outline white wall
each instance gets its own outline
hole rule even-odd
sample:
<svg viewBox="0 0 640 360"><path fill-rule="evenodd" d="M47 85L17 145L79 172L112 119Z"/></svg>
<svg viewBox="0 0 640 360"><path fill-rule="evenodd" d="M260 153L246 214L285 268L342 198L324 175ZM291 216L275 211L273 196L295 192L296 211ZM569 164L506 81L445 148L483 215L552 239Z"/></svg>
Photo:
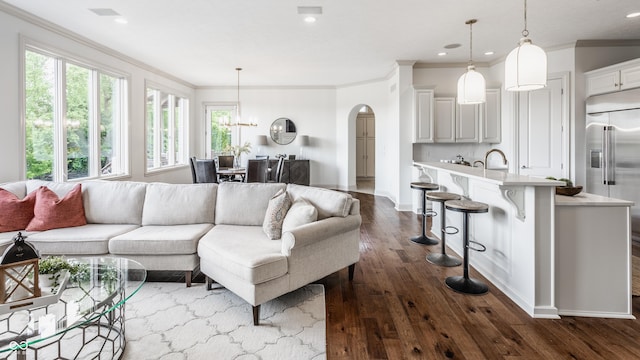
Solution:
<svg viewBox="0 0 640 360"><path fill-rule="evenodd" d="M0 182L16 181L22 178L24 171L23 133L21 121L20 78L19 62L22 57L20 50L20 40L22 36L74 57L105 66L128 74L130 101L129 124L130 144L130 176L127 180L146 181L159 181L180 183L191 182L190 169L186 166L145 176L146 157L144 139L145 79L188 95L193 105L194 89L187 84L173 80L139 64L135 64L116 53L110 53L99 46L95 46L79 36L68 33L52 25L38 26L0 10L0 74L0 106L2 113L0 120Z"/></svg>
<svg viewBox="0 0 640 360"><path fill-rule="evenodd" d="M277 154L292 154L298 156L300 147L295 140L289 145L279 145L271 140L269 129L273 121L281 117L290 118L295 124L298 135L309 135L310 145L304 149L305 157L311 161L311 185L334 188L339 185L339 172L340 163L345 161L344 156L339 159L336 149L340 147L339 140L336 134L336 90L332 88L280 88L244 87L240 85L241 116L243 122L251 121L257 123L257 127L241 127L242 142L249 141L254 146L256 135L267 135L269 145L262 148L261 153L273 157ZM199 157L204 156L205 142L205 129L204 106L208 103L237 103L237 87L221 87L219 88L201 88L196 90L196 112L194 117L193 136L194 146L191 154ZM252 152L247 156L243 156L243 163L257 154L258 149L252 145Z"/></svg>
<svg viewBox="0 0 640 360"><path fill-rule="evenodd" d="M356 115L362 105L369 105L375 114L376 139L375 148L375 190L378 195L390 196L391 182L387 175L387 170L392 162L388 151L389 147L387 134L389 128L393 126L389 118L388 97L389 92L388 81L381 79L369 83L346 86L338 88L336 92L336 160L338 164L338 188L345 190L352 190L356 188L356 166L355 151Z"/></svg>

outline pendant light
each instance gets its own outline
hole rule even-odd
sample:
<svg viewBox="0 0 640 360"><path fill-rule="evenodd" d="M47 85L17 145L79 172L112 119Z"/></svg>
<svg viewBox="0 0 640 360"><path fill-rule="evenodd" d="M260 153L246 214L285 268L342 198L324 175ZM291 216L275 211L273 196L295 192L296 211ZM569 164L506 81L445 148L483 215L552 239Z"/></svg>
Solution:
<svg viewBox="0 0 640 360"><path fill-rule="evenodd" d="M241 116L240 97L240 71L242 71L242 68L238 67L234 69L237 71L237 116L236 123L240 123Z"/></svg>
<svg viewBox="0 0 640 360"><path fill-rule="evenodd" d="M475 104L484 103L486 100L486 95L485 91L486 87L486 83L483 75L476 71L472 61L472 25L478 21L476 19L472 19L465 22L465 24L469 25L470 31L470 49L469 64L465 73L458 79L457 96L457 100L458 104Z"/></svg>
<svg viewBox="0 0 640 360"><path fill-rule="evenodd" d="M529 33L527 29L527 1L524 0L524 29L518 46L510 52L506 59L505 66L505 89L508 91L525 91L534 90L546 87L547 75L547 57L545 52L539 47L532 44L531 39L528 38Z"/></svg>

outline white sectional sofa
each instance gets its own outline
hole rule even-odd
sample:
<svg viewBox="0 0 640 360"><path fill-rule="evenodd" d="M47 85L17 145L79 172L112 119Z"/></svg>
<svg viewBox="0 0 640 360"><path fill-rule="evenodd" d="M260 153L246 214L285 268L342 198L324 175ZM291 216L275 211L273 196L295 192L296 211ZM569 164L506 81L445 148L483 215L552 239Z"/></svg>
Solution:
<svg viewBox="0 0 640 360"><path fill-rule="evenodd" d="M352 279L355 264L359 259L359 230L361 222L358 200L345 193L300 185L271 183L173 184L118 181L84 181L82 185L82 199L87 225L34 232L22 231L43 255L87 256L99 255L126 257L140 262L149 270L185 271L188 287L194 270L200 269L207 277L208 285L214 280L243 298L254 307L254 324L258 323L259 305L269 300L296 289L346 267ZM301 222L295 216L299 207L293 207L287 216L297 220L284 229L280 238L272 240L263 231L263 223L270 199L280 190L284 190L294 204L304 204L301 208L312 209L318 217ZM46 186L62 198L78 183L57 183L33 180L1 184L0 187L21 198L42 186ZM0 252L10 244L17 231L0 233Z"/></svg>

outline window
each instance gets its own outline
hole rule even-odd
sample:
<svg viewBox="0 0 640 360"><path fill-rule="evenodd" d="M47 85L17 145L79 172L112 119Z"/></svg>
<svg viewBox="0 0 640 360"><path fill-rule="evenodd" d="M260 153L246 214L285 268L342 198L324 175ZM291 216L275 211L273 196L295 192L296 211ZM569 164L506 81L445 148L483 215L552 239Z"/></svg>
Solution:
<svg viewBox="0 0 640 360"><path fill-rule="evenodd" d="M186 143L185 139L186 133L185 128L188 117L188 99L170 93L153 87L147 87L146 92L147 105L146 106L146 140L147 170L155 170L182 164L186 163L185 156L185 151Z"/></svg>
<svg viewBox="0 0 640 360"><path fill-rule="evenodd" d="M211 158L219 154L224 153L226 148L232 145L232 134L231 127L227 124L232 124L236 122L237 108L235 105L209 105L205 107L205 112L207 135L206 144L207 154L206 152L207 157Z"/></svg>
<svg viewBox="0 0 640 360"><path fill-rule="evenodd" d="M25 51L25 87L25 148L26 178L58 181L123 175L127 173L125 140L126 136L126 79L122 76L44 51L28 47Z"/></svg>

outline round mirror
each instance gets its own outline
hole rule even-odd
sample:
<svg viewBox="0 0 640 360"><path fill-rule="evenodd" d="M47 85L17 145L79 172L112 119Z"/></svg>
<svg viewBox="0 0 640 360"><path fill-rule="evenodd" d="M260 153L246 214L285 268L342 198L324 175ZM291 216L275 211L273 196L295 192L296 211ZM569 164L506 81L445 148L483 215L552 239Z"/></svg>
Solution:
<svg viewBox="0 0 640 360"><path fill-rule="evenodd" d="M270 134L273 141L278 144L283 145L290 144L295 138L297 134L295 125L293 121L287 118L277 118L272 124L270 128Z"/></svg>

